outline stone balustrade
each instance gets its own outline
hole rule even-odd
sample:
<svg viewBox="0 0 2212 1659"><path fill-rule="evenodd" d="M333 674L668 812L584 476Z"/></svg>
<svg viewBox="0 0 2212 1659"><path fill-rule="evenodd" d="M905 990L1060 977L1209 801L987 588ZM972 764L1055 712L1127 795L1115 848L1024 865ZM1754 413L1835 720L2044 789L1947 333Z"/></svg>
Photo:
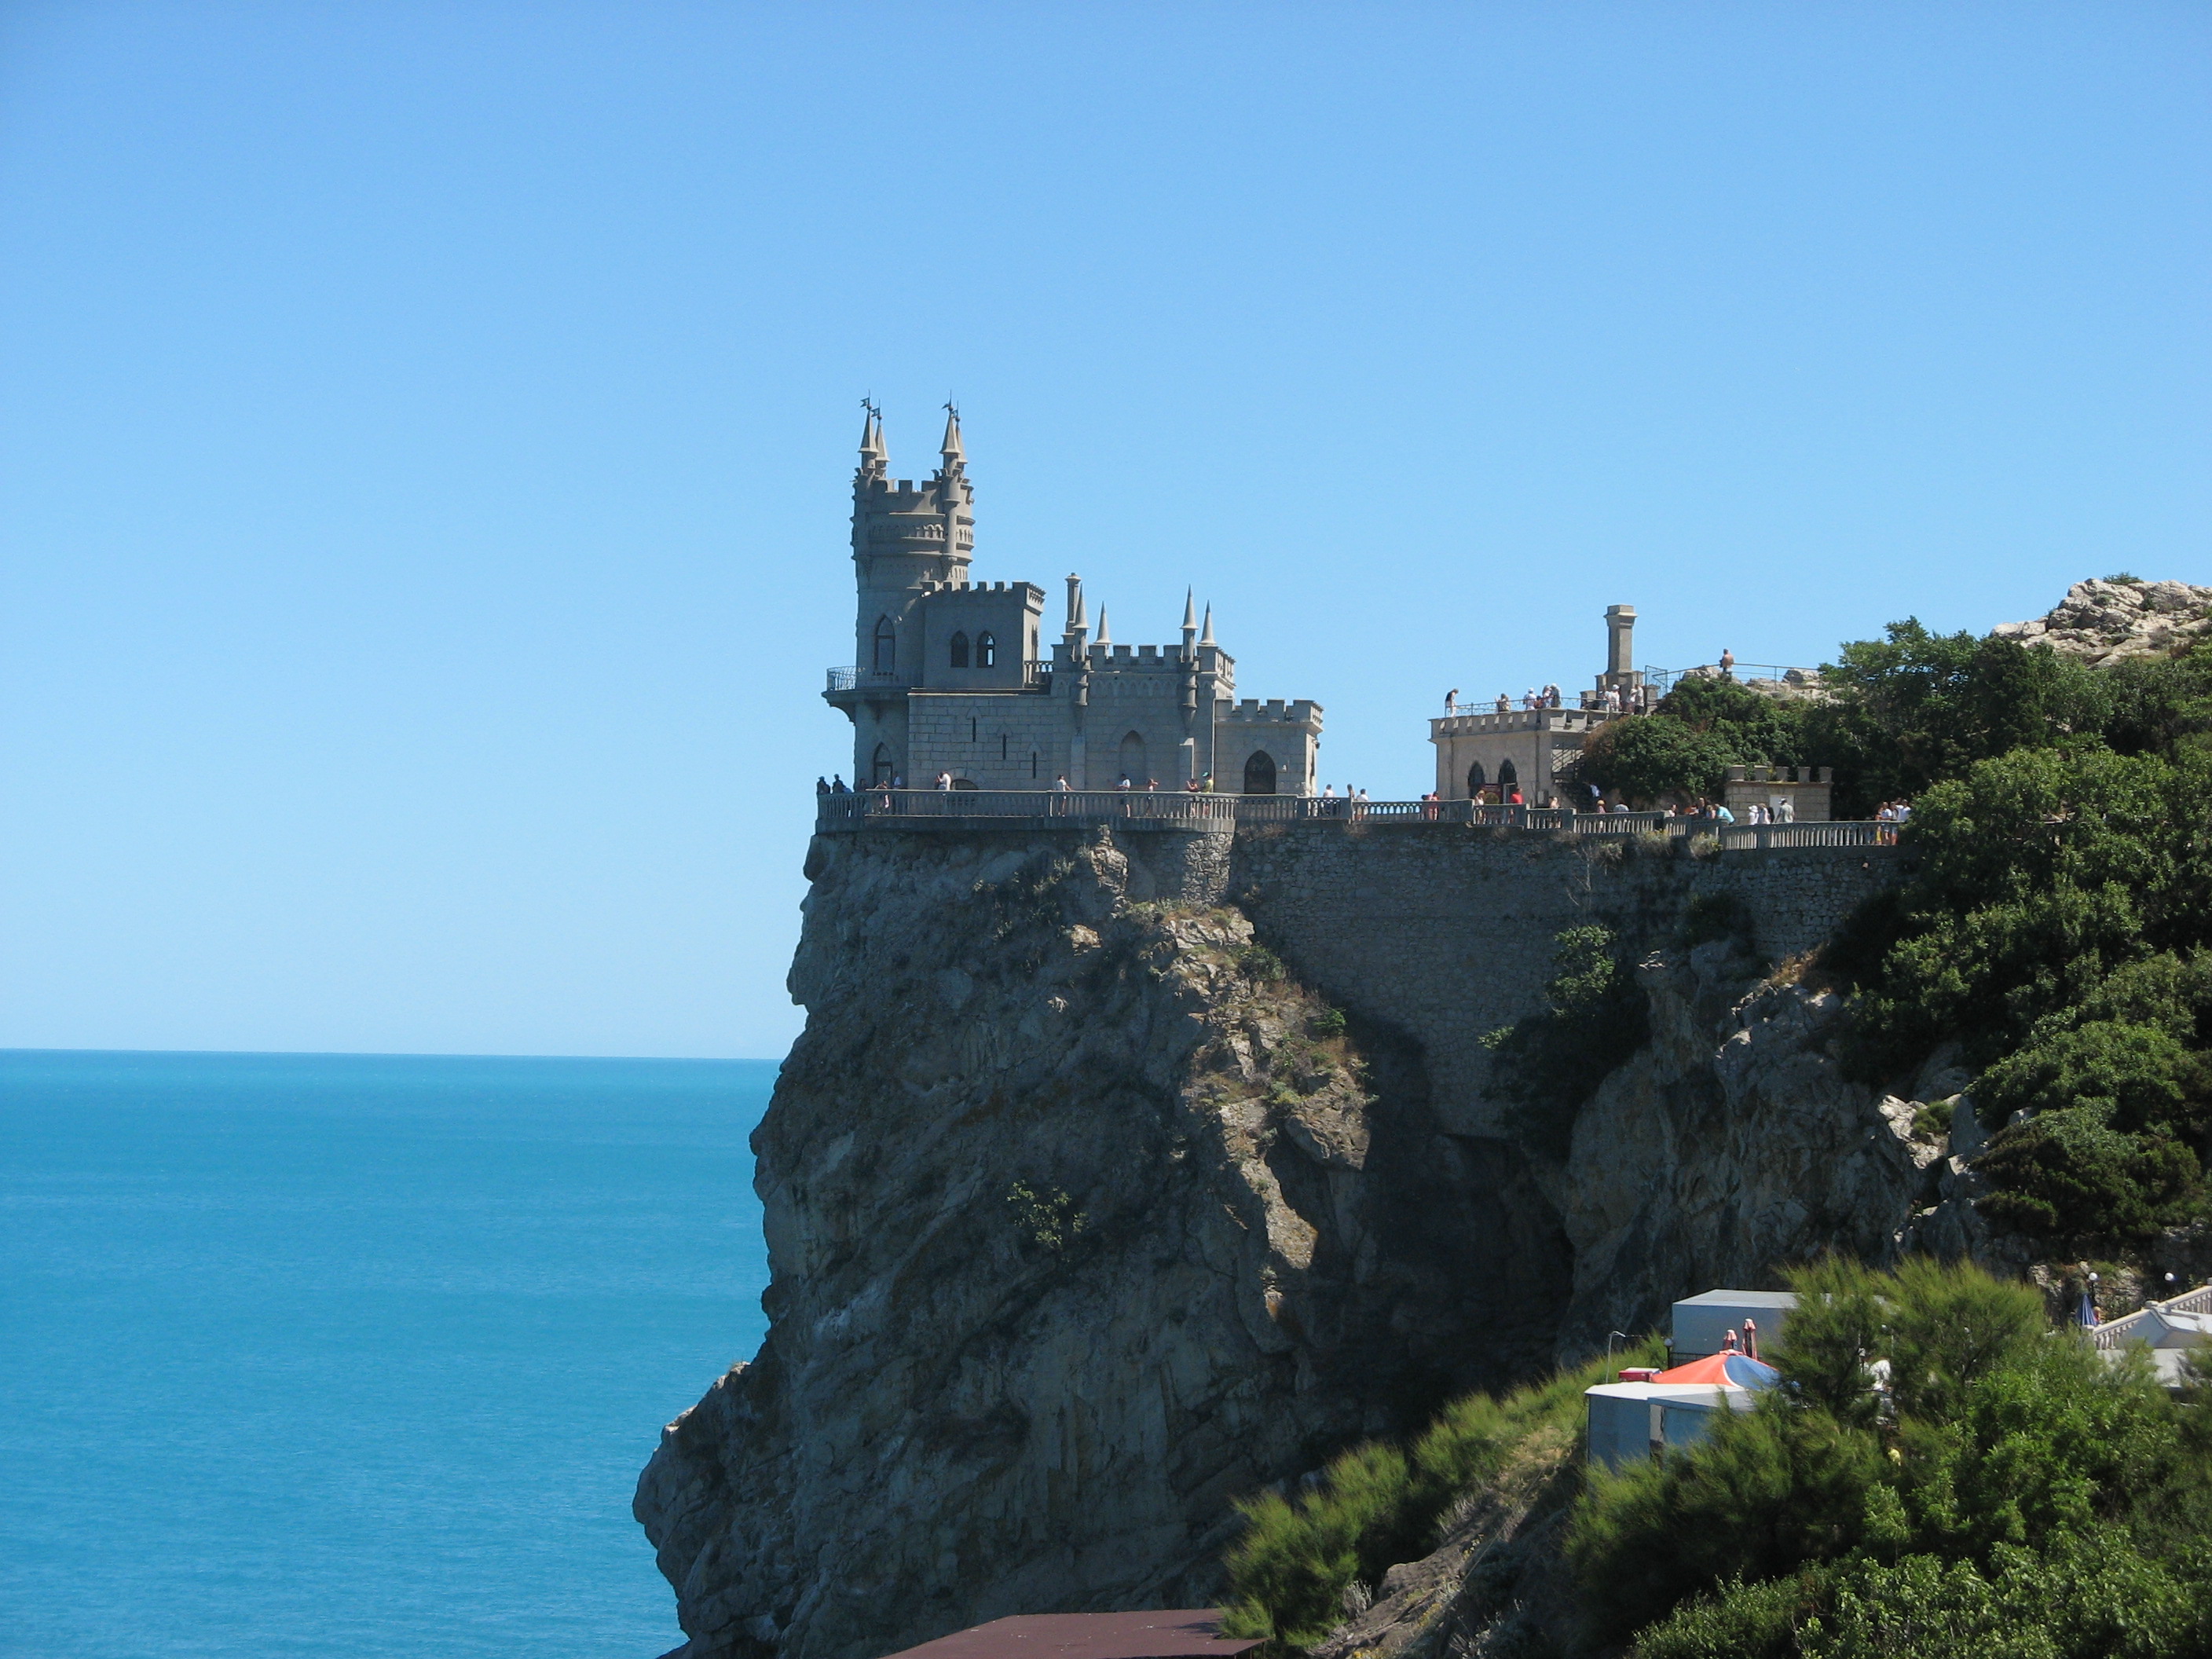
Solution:
<svg viewBox="0 0 2212 1659"><path fill-rule="evenodd" d="M1126 823L1222 832L1245 824L1328 822L1377 825L1445 823L1575 836L1714 837L1720 850L1781 848L1862 848L1894 844L1894 827L1869 822L1830 822L1750 825L1649 812L1589 813L1562 809L1488 805L1468 801L1366 801L1298 796L1255 796L1182 792L927 790L872 788L817 796L817 833L847 832L871 826L889 829L973 828L976 820Z"/></svg>

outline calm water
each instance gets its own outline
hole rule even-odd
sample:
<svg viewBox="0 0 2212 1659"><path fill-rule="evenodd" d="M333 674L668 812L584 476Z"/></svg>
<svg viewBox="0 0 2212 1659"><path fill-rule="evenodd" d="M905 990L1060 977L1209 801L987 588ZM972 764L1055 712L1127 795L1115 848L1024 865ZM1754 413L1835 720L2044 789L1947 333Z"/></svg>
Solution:
<svg viewBox="0 0 2212 1659"><path fill-rule="evenodd" d="M532 1656L533 1659L651 1659L682 1639L629 1499L661 1425L759 1341L766 1267L745 1139L766 1103L774 1063L53 1053L0 1051L0 1653L45 1656Z"/></svg>

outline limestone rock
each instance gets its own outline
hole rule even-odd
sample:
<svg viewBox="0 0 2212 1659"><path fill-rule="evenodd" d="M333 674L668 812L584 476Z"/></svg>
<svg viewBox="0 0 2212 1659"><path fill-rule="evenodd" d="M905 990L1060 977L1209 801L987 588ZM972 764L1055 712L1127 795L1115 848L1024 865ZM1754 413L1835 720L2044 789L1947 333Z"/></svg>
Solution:
<svg viewBox="0 0 2212 1659"><path fill-rule="evenodd" d="M2075 584L2057 607L2039 620L2000 624L1993 635L2085 657L2095 666L2107 666L2132 658L2172 655L2212 629L2212 588L2173 581L2141 582L2093 579Z"/></svg>
<svg viewBox="0 0 2212 1659"><path fill-rule="evenodd" d="M1310 1469L1352 1439L1413 1426L1453 1391L1504 1382L1542 1363L1565 1285L1543 1206L1505 1149L1465 1146L1440 1134L1412 1068L1337 1035L1320 1001L1285 977L1237 911L1147 896L1175 889L1150 843L1007 836L854 836L818 840L793 986L811 1014L754 1141L772 1268L766 1343L667 1428L634 1505L678 1596L690 1654L862 1659L1007 1613L1203 1604L1215 1594L1237 1498Z"/></svg>

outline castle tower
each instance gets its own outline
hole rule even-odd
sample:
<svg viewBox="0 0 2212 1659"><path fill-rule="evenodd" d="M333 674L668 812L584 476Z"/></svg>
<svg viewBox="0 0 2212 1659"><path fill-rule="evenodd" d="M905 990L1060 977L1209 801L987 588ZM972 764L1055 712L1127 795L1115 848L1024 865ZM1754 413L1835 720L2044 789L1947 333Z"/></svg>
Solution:
<svg viewBox="0 0 2212 1659"><path fill-rule="evenodd" d="M965 585L974 549L973 489L968 479L957 409L949 403L938 471L921 484L891 478L880 411L868 403L854 483L851 544L857 591L854 672L850 712L855 722L855 782L878 782L905 775L908 744L906 690L922 682L925 643L918 604L933 589Z"/></svg>

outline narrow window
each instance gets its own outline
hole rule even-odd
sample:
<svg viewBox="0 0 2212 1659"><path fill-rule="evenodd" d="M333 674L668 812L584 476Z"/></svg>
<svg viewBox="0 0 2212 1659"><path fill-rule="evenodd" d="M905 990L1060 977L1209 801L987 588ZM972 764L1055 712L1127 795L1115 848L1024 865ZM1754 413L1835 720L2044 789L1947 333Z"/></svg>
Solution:
<svg viewBox="0 0 2212 1659"><path fill-rule="evenodd" d="M1271 795L1277 792L1277 767L1271 756L1262 750L1255 752L1248 758L1243 769L1243 793L1257 795Z"/></svg>
<svg viewBox="0 0 2212 1659"><path fill-rule="evenodd" d="M975 641L975 667L990 668L995 665L995 641L993 635L987 631L979 633Z"/></svg>
<svg viewBox="0 0 2212 1659"><path fill-rule="evenodd" d="M1001 739L1001 758L1002 763L1008 759L1010 741L1010 735L1002 732Z"/></svg>
<svg viewBox="0 0 2212 1659"><path fill-rule="evenodd" d="M969 642L964 632L955 632L950 642L950 666L957 668L967 668L969 661Z"/></svg>
<svg viewBox="0 0 2212 1659"><path fill-rule="evenodd" d="M1031 757L1031 775L1033 781L1039 776L1039 755L1034 750Z"/></svg>
<svg viewBox="0 0 2212 1659"><path fill-rule="evenodd" d="M892 672L896 667L896 629L887 616L880 617L874 630L872 665L875 672L884 673Z"/></svg>
<svg viewBox="0 0 2212 1659"><path fill-rule="evenodd" d="M879 744L875 749L872 762L872 781L878 785L887 785L891 781L895 774L894 759L887 746Z"/></svg>
<svg viewBox="0 0 2212 1659"><path fill-rule="evenodd" d="M971 744L978 740L978 722L976 717L970 716L970 739Z"/></svg>

